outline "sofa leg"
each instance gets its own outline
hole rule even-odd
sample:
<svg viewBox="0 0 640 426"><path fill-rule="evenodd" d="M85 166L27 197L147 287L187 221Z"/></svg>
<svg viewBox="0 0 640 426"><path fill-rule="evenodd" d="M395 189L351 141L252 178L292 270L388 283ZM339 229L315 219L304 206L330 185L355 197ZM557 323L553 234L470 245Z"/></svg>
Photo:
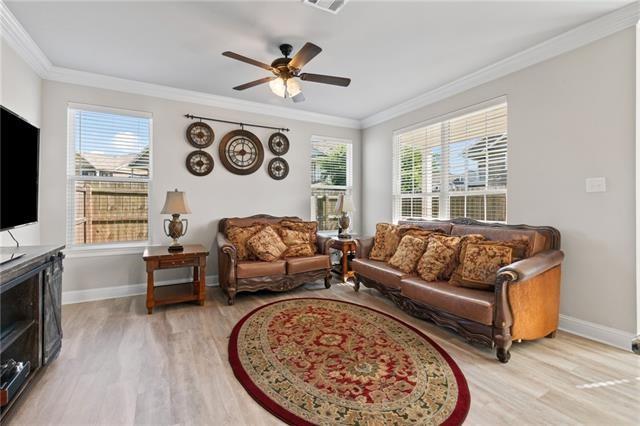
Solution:
<svg viewBox="0 0 640 426"><path fill-rule="evenodd" d="M329 275L324 277L324 285L326 289L329 289L331 286L331 276Z"/></svg>
<svg viewBox="0 0 640 426"><path fill-rule="evenodd" d="M233 305L235 301L236 293L235 291L228 291L228 305Z"/></svg>
<svg viewBox="0 0 640 426"><path fill-rule="evenodd" d="M502 363L507 363L510 359L510 351L507 349L501 348L497 348L497 359Z"/></svg>
<svg viewBox="0 0 640 426"><path fill-rule="evenodd" d="M548 338L555 338L557 333L557 330L555 330L544 337Z"/></svg>
<svg viewBox="0 0 640 426"><path fill-rule="evenodd" d="M359 291L360 287L360 282L358 278L356 277L354 277L354 291L357 292Z"/></svg>

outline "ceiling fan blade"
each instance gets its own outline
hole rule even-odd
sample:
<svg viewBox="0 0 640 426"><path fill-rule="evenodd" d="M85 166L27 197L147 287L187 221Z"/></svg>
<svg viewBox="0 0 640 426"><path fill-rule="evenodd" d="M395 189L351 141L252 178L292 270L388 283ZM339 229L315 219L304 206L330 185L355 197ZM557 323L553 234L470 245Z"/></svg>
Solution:
<svg viewBox="0 0 640 426"><path fill-rule="evenodd" d="M273 70L271 66L262 62L246 57L230 51L226 51L221 54L224 56L244 62L270 71Z"/></svg>
<svg viewBox="0 0 640 426"><path fill-rule="evenodd" d="M298 69L299 70L307 63L321 52L322 50L320 47L312 43L307 42L293 57L289 63L289 67Z"/></svg>
<svg viewBox="0 0 640 426"><path fill-rule="evenodd" d="M267 77L250 82L237 86L232 89L236 90L243 90L262 84L269 82L277 77L273 76L270 76L272 77Z"/></svg>
<svg viewBox="0 0 640 426"><path fill-rule="evenodd" d="M296 103L302 102L306 99L305 98L302 92L299 93L291 98L295 104Z"/></svg>
<svg viewBox="0 0 640 426"><path fill-rule="evenodd" d="M349 86L351 79L347 78L326 75L306 73L303 73L298 76L302 79L301 80L313 82L320 83L335 85L345 87Z"/></svg>

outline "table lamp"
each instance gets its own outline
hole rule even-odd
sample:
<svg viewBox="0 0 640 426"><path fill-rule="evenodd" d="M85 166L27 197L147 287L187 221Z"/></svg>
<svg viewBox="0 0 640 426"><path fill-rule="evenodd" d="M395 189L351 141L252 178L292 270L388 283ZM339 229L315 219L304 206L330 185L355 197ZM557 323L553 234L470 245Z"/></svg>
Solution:
<svg viewBox="0 0 640 426"><path fill-rule="evenodd" d="M166 197L165 204L160 214L168 214L172 215L172 219L165 219L163 227L165 234L173 239L173 240L168 250L171 252L178 252L183 250L183 246L178 241L178 239L186 234L188 226L188 219L180 219L180 214L190 214L191 210L189 209L185 194L185 192L176 190L172 191L168 191Z"/></svg>
<svg viewBox="0 0 640 426"><path fill-rule="evenodd" d="M350 218L348 214L356 211L353 201L352 197L349 195L340 194L338 200L336 207L336 213L341 215L339 219L339 236L345 238L349 238L349 235L347 234L350 224Z"/></svg>

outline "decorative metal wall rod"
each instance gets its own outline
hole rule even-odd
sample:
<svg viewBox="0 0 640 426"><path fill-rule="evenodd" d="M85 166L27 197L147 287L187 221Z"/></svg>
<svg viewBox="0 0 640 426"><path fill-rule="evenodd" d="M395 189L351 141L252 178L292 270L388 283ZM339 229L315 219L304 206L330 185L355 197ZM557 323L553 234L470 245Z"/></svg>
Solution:
<svg viewBox="0 0 640 426"><path fill-rule="evenodd" d="M245 126L252 127L270 129L287 132L291 130L287 128L281 128L270 126L261 125L232 121L210 118L206 117L196 116L192 114L185 114L185 117L194 120L204 120L230 124L235 124L241 126L241 128Z"/></svg>

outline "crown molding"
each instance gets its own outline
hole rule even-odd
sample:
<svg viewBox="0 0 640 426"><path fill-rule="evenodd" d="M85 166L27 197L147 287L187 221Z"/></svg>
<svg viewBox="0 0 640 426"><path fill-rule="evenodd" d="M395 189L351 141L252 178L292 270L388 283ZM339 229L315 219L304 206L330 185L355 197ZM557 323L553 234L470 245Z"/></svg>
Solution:
<svg viewBox="0 0 640 426"><path fill-rule="evenodd" d="M578 48L637 24L640 19L640 1L636 1L606 15L583 24L575 28L536 45L465 76L389 108L373 114L361 120L361 128L368 128L402 115L450 97L475 87Z"/></svg>
<svg viewBox="0 0 640 426"><path fill-rule="evenodd" d="M46 76L47 80L86 86L166 99L246 112L279 117L306 122L310 122L334 126L360 129L360 120L340 117L290 108L243 100L201 92L177 88L115 77L54 66L52 66Z"/></svg>
<svg viewBox="0 0 640 426"><path fill-rule="evenodd" d="M52 64L47 57L37 45L9 9L4 2L0 0L0 34L7 42L40 77L44 79L51 68Z"/></svg>

